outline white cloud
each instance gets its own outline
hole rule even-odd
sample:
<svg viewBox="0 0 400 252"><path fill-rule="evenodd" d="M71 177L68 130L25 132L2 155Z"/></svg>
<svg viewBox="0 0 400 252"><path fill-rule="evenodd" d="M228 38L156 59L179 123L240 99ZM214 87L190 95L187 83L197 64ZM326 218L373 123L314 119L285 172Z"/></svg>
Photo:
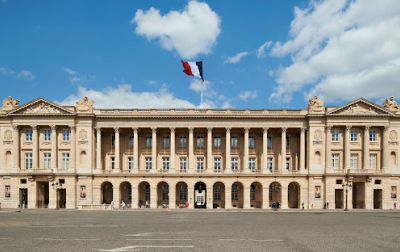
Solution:
<svg viewBox="0 0 400 252"><path fill-rule="evenodd" d="M244 101L247 101L249 99L255 99L257 96L257 91L255 90L253 91L246 91L242 93L239 94L239 98Z"/></svg>
<svg viewBox="0 0 400 252"><path fill-rule="evenodd" d="M77 71L74 71L68 68L64 67L61 69L63 70L67 73L71 75L73 75L77 73Z"/></svg>
<svg viewBox="0 0 400 252"><path fill-rule="evenodd" d="M2 73L4 75L13 75L15 73L12 69L1 67L0 69L0 73Z"/></svg>
<svg viewBox="0 0 400 252"><path fill-rule="evenodd" d="M368 99L379 99L384 96L396 95L400 97L400 88L398 84L400 77L400 48L398 44L400 40L400 0L383 0L379 1L371 0L326 0L324 1L310 1L310 5L305 9L295 8L295 18L291 24L290 33L291 39L282 44L277 41L271 50L271 56L281 57L290 55L292 62L288 67L281 67L271 72L275 78L277 85L270 97L270 101L281 102L289 102L292 98L292 93L302 91L305 95L305 101L315 94L321 95L329 102L354 99L360 97ZM303 90L309 85L309 91Z"/></svg>
<svg viewBox="0 0 400 252"><path fill-rule="evenodd" d="M94 107L97 108L193 108L196 106L188 101L176 98L172 93L168 91L165 85L156 92L143 92L141 93L132 91L132 86L128 84L120 85L116 88L108 87L100 91L79 86L76 94L70 94L67 98L62 101L55 101L55 103L62 105L70 105L75 106L77 101L83 99L81 98L87 95L89 99L94 100Z"/></svg>
<svg viewBox="0 0 400 252"><path fill-rule="evenodd" d="M270 41L266 42L257 49L257 58L262 58L266 57L265 48L267 48L267 49L271 46L272 42L273 41Z"/></svg>
<svg viewBox="0 0 400 252"><path fill-rule="evenodd" d="M72 77L74 78L69 78L70 83L73 84L80 82L80 78L76 77Z"/></svg>
<svg viewBox="0 0 400 252"><path fill-rule="evenodd" d="M203 84L203 96L206 97L211 98L215 97L218 93L218 92L212 89L212 82L205 80ZM191 81L190 86L189 88L194 91L198 93L201 93L201 89L202 81L197 79L194 79L194 77Z"/></svg>
<svg viewBox="0 0 400 252"><path fill-rule="evenodd" d="M228 57L224 63L224 64L228 63L235 64L239 62L242 58L243 57L249 54L248 52L240 52L242 53L238 53L234 56L230 57Z"/></svg>
<svg viewBox="0 0 400 252"><path fill-rule="evenodd" d="M150 85L157 85L157 81L149 80L148 83Z"/></svg>
<svg viewBox="0 0 400 252"><path fill-rule="evenodd" d="M162 16L159 10L152 7L146 11L139 9L130 23L137 25L135 32L139 35L145 36L149 40L157 40L163 48L169 51L175 50L181 57L190 59L195 57L200 54L207 54L211 52L211 48L216 44L216 40L221 31L220 27L221 19L206 3L192 0L187 5L183 11L172 11Z"/></svg>
<svg viewBox="0 0 400 252"><path fill-rule="evenodd" d="M30 71L25 70L21 70L16 76L17 79L22 78L24 78L28 80L33 80L37 77Z"/></svg>

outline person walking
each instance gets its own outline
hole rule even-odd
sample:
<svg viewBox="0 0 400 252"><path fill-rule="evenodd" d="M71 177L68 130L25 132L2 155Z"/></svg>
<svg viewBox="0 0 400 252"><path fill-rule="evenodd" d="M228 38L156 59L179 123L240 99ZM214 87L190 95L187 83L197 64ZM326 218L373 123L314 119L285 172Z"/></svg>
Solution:
<svg viewBox="0 0 400 252"><path fill-rule="evenodd" d="M138 207L140 210L141 206L141 200L139 200L138 203Z"/></svg>
<svg viewBox="0 0 400 252"><path fill-rule="evenodd" d="M146 203L146 208L149 208L149 204L147 200Z"/></svg>
<svg viewBox="0 0 400 252"><path fill-rule="evenodd" d="M114 210L114 201L112 200L110 204L111 208L111 210Z"/></svg>
<svg viewBox="0 0 400 252"><path fill-rule="evenodd" d="M121 205L121 209L124 210L125 210L125 203L122 199Z"/></svg>

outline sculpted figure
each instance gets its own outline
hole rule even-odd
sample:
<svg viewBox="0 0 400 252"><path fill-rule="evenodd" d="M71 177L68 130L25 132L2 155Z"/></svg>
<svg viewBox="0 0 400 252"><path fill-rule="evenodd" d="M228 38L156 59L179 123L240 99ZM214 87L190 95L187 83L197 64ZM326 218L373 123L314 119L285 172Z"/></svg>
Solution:
<svg viewBox="0 0 400 252"><path fill-rule="evenodd" d="M317 96L315 96L309 100L309 104L308 109L309 107L309 112L323 112L324 110L323 103L324 105L324 100L318 100Z"/></svg>
<svg viewBox="0 0 400 252"><path fill-rule="evenodd" d="M19 104L19 100L18 99L14 100L10 95L8 98L8 99L3 100L3 107L1 109L4 111L12 110L14 108Z"/></svg>
<svg viewBox="0 0 400 252"><path fill-rule="evenodd" d="M84 99L77 102L76 102L78 106L77 105L77 110L81 112L92 112L93 108L93 104L95 102L92 100L88 100L88 97L86 96L83 98Z"/></svg>
<svg viewBox="0 0 400 252"><path fill-rule="evenodd" d="M384 103L383 102L383 107L384 107L390 110L395 111L400 111L400 106L396 103L398 102L394 101L394 97L392 95L389 100L387 97Z"/></svg>

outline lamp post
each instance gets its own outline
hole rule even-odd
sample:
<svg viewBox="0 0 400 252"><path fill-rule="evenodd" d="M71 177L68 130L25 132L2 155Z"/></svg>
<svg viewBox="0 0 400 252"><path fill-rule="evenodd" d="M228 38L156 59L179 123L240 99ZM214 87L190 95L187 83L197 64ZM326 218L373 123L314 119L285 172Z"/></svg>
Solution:
<svg viewBox="0 0 400 252"><path fill-rule="evenodd" d="M352 185L347 182L345 183L347 184L342 184L342 187L345 188L346 194L346 203L344 211L349 211L348 206L348 192L349 188L351 191Z"/></svg>
<svg viewBox="0 0 400 252"><path fill-rule="evenodd" d="M53 190L54 188L56 191L56 206L55 210L59 210L59 202L58 198L59 194L59 189L63 188L62 187L62 184L57 182L56 183L52 183Z"/></svg>
<svg viewBox="0 0 400 252"><path fill-rule="evenodd" d="M279 211L279 209L277 207L278 203L277 198L277 192L279 188L279 190L281 189L281 185L279 183L279 186L276 182L273 187L275 191L275 200L276 204L275 205L275 210L273 211Z"/></svg>

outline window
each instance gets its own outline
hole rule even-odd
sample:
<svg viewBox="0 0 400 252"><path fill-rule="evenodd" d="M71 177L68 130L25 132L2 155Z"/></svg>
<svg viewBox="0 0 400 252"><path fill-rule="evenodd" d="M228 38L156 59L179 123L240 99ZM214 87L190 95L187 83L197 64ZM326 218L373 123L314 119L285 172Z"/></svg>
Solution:
<svg viewBox="0 0 400 252"><path fill-rule="evenodd" d="M256 196L255 198L256 194L255 196L256 192L255 194L256 187L255 185L251 185L250 190L250 200L252 201L256 200Z"/></svg>
<svg viewBox="0 0 400 252"><path fill-rule="evenodd" d="M198 136L197 139L197 146L199 147L203 147L204 145L204 140L203 136Z"/></svg>
<svg viewBox="0 0 400 252"><path fill-rule="evenodd" d="M233 147L237 147L238 145L238 137L237 136L233 136L231 139L231 146Z"/></svg>
<svg viewBox="0 0 400 252"><path fill-rule="evenodd" d="M339 154L332 154L332 167L334 170L338 170L339 168Z"/></svg>
<svg viewBox="0 0 400 252"><path fill-rule="evenodd" d="M150 201L150 187L151 186L147 185L145 187L145 199L146 201Z"/></svg>
<svg viewBox="0 0 400 252"><path fill-rule="evenodd" d="M249 158L249 170L254 171L256 168L256 158Z"/></svg>
<svg viewBox="0 0 400 252"><path fill-rule="evenodd" d="M255 137L254 136L250 136L249 139L249 147L255 147Z"/></svg>
<svg viewBox="0 0 400 252"><path fill-rule="evenodd" d="M25 153L25 169L32 169L32 153Z"/></svg>
<svg viewBox="0 0 400 252"><path fill-rule="evenodd" d="M134 136L129 136L129 144L128 142L129 147L133 147L134 145Z"/></svg>
<svg viewBox="0 0 400 252"><path fill-rule="evenodd" d="M111 157L111 169L114 169L115 167L115 157Z"/></svg>
<svg viewBox="0 0 400 252"><path fill-rule="evenodd" d="M65 184L65 179L59 179L59 184Z"/></svg>
<svg viewBox="0 0 400 252"><path fill-rule="evenodd" d="M332 141L336 142L339 141L339 130L332 130Z"/></svg>
<svg viewBox="0 0 400 252"><path fill-rule="evenodd" d="M44 141L51 141L51 130L44 130Z"/></svg>
<svg viewBox="0 0 400 252"><path fill-rule="evenodd" d="M25 179L21 179L20 182L22 184L27 184L27 180Z"/></svg>
<svg viewBox="0 0 400 252"><path fill-rule="evenodd" d="M180 170L182 171L186 171L186 170L187 164L186 166L187 162L187 158L185 156L184 158L180 158Z"/></svg>
<svg viewBox="0 0 400 252"><path fill-rule="evenodd" d="M167 184L163 185L162 186L162 200L169 200L169 185Z"/></svg>
<svg viewBox="0 0 400 252"><path fill-rule="evenodd" d="M187 200L187 187L186 185L182 185L180 186L180 190L179 199L182 200Z"/></svg>
<svg viewBox="0 0 400 252"><path fill-rule="evenodd" d="M115 147L115 135L112 135L111 138L111 146L114 147Z"/></svg>
<svg viewBox="0 0 400 252"><path fill-rule="evenodd" d="M290 158L286 158L286 167L285 165L286 170L289 170L290 168Z"/></svg>
<svg viewBox="0 0 400 252"><path fill-rule="evenodd" d="M358 155L356 154L351 154L350 157L350 168L353 169L357 169L357 163Z"/></svg>
<svg viewBox="0 0 400 252"><path fill-rule="evenodd" d="M180 146L182 147L186 147L187 145L187 140L186 136L180 136Z"/></svg>
<svg viewBox="0 0 400 252"><path fill-rule="evenodd" d="M376 142L376 130L370 130L369 137L369 141L372 142Z"/></svg>
<svg viewBox="0 0 400 252"><path fill-rule="evenodd" d="M32 132L34 131L30 130L26 130L26 141L32 141Z"/></svg>
<svg viewBox="0 0 400 252"><path fill-rule="evenodd" d="M239 186L235 184L232 185L231 196L231 200L233 201L237 201L238 199L238 194Z"/></svg>
<svg viewBox="0 0 400 252"><path fill-rule="evenodd" d="M376 184L381 184L381 180L376 179L374 182Z"/></svg>
<svg viewBox="0 0 400 252"><path fill-rule="evenodd" d="M163 147L169 147L170 146L169 137L170 136L164 136L163 139Z"/></svg>
<svg viewBox="0 0 400 252"><path fill-rule="evenodd" d="M290 145L290 137L288 136L286 136L286 147L289 147Z"/></svg>
<svg viewBox="0 0 400 252"><path fill-rule="evenodd" d="M370 159L370 169L374 169L375 171L376 167L376 156L378 155L374 154L370 154L369 157L370 155L369 161Z"/></svg>
<svg viewBox="0 0 400 252"><path fill-rule="evenodd" d="M198 157L197 160L197 170L200 171L200 170L203 171L204 169L204 158L202 157Z"/></svg>
<svg viewBox="0 0 400 252"><path fill-rule="evenodd" d="M45 153L43 154L44 156L44 162L43 167L46 169L51 168L51 153Z"/></svg>
<svg viewBox="0 0 400 252"><path fill-rule="evenodd" d="M356 130L351 130L351 142L357 142L357 135L358 131Z"/></svg>
<svg viewBox="0 0 400 252"><path fill-rule="evenodd" d="M128 169L131 170L133 169L134 165L134 158L132 157L128 157Z"/></svg>
<svg viewBox="0 0 400 252"><path fill-rule="evenodd" d="M145 142L146 147L151 147L152 145L152 137L151 136L147 136L146 139L146 144Z"/></svg>
<svg viewBox="0 0 400 252"><path fill-rule="evenodd" d="M234 171L238 171L238 159L236 156L235 158L231 158L231 169Z"/></svg>
<svg viewBox="0 0 400 252"><path fill-rule="evenodd" d="M69 141L70 140L69 136L70 132L69 130L64 130L62 131L63 135L63 141Z"/></svg>
<svg viewBox="0 0 400 252"><path fill-rule="evenodd" d="M214 146L217 147L221 147L221 137L219 136L215 136L214 139Z"/></svg>
<svg viewBox="0 0 400 252"><path fill-rule="evenodd" d="M214 188L214 200L216 201L220 201L221 199L221 186L219 185L215 185Z"/></svg>
<svg viewBox="0 0 400 252"><path fill-rule="evenodd" d="M70 159L70 154L68 153L62 153L62 169L68 169L70 168L69 157Z"/></svg>
<svg viewBox="0 0 400 252"><path fill-rule="evenodd" d="M214 171L220 171L221 169L221 158L219 157L215 158L214 159Z"/></svg>
<svg viewBox="0 0 400 252"><path fill-rule="evenodd" d="M163 165L163 169L164 171L168 171L169 169L169 158L167 157L163 157L165 158L162 158Z"/></svg>
<svg viewBox="0 0 400 252"><path fill-rule="evenodd" d="M267 158L267 167L269 171L272 171L273 165L273 158Z"/></svg>
<svg viewBox="0 0 400 252"><path fill-rule="evenodd" d="M341 179L337 179L336 182L336 184L340 185L343 184L343 180Z"/></svg>
<svg viewBox="0 0 400 252"><path fill-rule="evenodd" d="M272 194L273 190L272 189L272 185L270 185L269 188L269 200L272 201L272 196L273 198Z"/></svg>
<svg viewBox="0 0 400 252"><path fill-rule="evenodd" d="M146 171L148 171L152 169L152 158L150 157L146 157L145 160L145 165Z"/></svg>
<svg viewBox="0 0 400 252"><path fill-rule="evenodd" d="M267 136L267 146L270 147L272 146L272 136Z"/></svg>

